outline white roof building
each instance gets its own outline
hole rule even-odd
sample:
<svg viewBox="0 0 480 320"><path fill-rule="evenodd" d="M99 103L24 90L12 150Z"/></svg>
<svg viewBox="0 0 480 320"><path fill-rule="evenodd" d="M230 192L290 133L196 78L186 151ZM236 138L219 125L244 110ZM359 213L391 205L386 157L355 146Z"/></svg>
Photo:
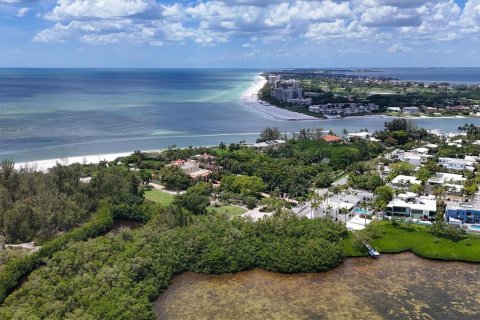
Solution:
<svg viewBox="0 0 480 320"><path fill-rule="evenodd" d="M390 183L392 186L399 187L406 185L420 185L421 183L422 182L415 177L413 176L399 175L393 179Z"/></svg>
<svg viewBox="0 0 480 320"><path fill-rule="evenodd" d="M398 107L389 107L388 106L387 111L392 112L401 112L401 109Z"/></svg>
<svg viewBox="0 0 480 320"><path fill-rule="evenodd" d="M405 152L403 157L403 161L416 166L421 166L422 162L422 156L416 153L412 152Z"/></svg>
<svg viewBox="0 0 480 320"><path fill-rule="evenodd" d="M372 134L369 132L357 132L353 133L349 133L346 135L350 138L358 138L367 140L367 139L371 137Z"/></svg>
<svg viewBox="0 0 480 320"><path fill-rule="evenodd" d="M420 154L428 154L429 150L428 148L424 147L420 147L418 148L412 149L412 153L413 152Z"/></svg>
<svg viewBox="0 0 480 320"><path fill-rule="evenodd" d="M260 149L263 150L272 147L277 147L281 145L286 143L286 141L284 140L270 140L272 141L267 141L253 144L252 147L256 149Z"/></svg>
<svg viewBox="0 0 480 320"><path fill-rule="evenodd" d="M403 113L414 114L421 112L419 111L421 110L417 107L404 107L402 111Z"/></svg>
<svg viewBox="0 0 480 320"><path fill-rule="evenodd" d="M465 160L461 159L452 158L448 158L440 157L439 160L438 164L444 167L445 168L452 170L459 170L457 171L465 170L469 170L473 171L471 167L467 167L467 163Z"/></svg>
<svg viewBox="0 0 480 320"><path fill-rule="evenodd" d="M428 180L429 183L438 184L444 184L448 183L455 184L463 184L467 179L461 175L457 174L443 173L436 173L436 175Z"/></svg>
<svg viewBox="0 0 480 320"><path fill-rule="evenodd" d="M433 218L436 216L437 209L437 205L435 197L431 196L423 197L418 197L413 193L408 193L404 194L401 194L396 198L391 201L387 206L386 215L389 216L394 216L416 218L420 218L424 217Z"/></svg>
<svg viewBox="0 0 480 320"><path fill-rule="evenodd" d="M437 174L426 182L430 185L439 185L444 186L448 193L452 193L450 192L461 193L464 188L464 184L467 179L461 175L457 174L443 173L435 173Z"/></svg>

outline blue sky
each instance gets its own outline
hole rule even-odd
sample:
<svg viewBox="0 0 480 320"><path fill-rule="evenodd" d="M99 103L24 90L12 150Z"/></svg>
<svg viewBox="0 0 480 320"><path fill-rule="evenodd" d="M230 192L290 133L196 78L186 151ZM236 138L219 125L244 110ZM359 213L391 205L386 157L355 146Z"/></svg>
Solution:
<svg viewBox="0 0 480 320"><path fill-rule="evenodd" d="M0 67L256 67L260 68L295 67L480 67L480 0L360 0L338 1L333 0L311 1L256 0L186 1L123 0L0 0Z"/></svg>

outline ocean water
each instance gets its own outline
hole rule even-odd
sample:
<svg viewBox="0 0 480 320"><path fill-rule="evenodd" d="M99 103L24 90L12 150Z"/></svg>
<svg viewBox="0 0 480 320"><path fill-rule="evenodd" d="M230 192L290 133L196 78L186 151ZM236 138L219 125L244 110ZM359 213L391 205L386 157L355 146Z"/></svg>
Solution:
<svg viewBox="0 0 480 320"><path fill-rule="evenodd" d="M288 121L274 119L243 104L240 98L243 92L250 87L261 70L227 69L62 69L0 69L0 159L7 158L17 161L29 161L64 157L162 149L174 145L181 147L208 145L216 145L221 141L228 143L242 141L253 142L263 127L276 126L284 132L291 132L304 128L322 128L340 133L345 128L351 131L367 128L372 131L382 129L386 119L369 117L349 118L338 120ZM419 125L429 128L439 128L454 132L458 126L466 122L480 124L480 119L424 119L416 121Z"/></svg>

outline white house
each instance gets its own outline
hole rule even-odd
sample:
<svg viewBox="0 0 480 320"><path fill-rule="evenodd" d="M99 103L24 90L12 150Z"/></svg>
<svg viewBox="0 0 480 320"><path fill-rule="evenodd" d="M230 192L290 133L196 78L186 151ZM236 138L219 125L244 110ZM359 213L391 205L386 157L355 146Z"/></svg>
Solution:
<svg viewBox="0 0 480 320"><path fill-rule="evenodd" d="M427 182L429 185L433 186L437 185L444 186L448 192L453 192L458 193L462 192L464 183L467 179L461 175L457 174L443 173L436 173L435 176L430 178Z"/></svg>
<svg viewBox="0 0 480 320"><path fill-rule="evenodd" d="M399 175L393 179L390 183L393 187L402 187L406 185L420 185L421 183L422 182L415 177L413 176Z"/></svg>
<svg viewBox="0 0 480 320"><path fill-rule="evenodd" d="M418 197L413 193L404 193L406 194L401 194L396 198L391 201L387 206L386 215L392 217L407 217L419 219L420 218L426 217L430 219L435 218L437 210L437 204L435 198L432 196L422 197Z"/></svg>
<svg viewBox="0 0 480 320"><path fill-rule="evenodd" d="M421 154L425 155L429 153L429 149L426 147L421 147L413 149L410 151L417 153L417 154Z"/></svg>
<svg viewBox="0 0 480 320"><path fill-rule="evenodd" d="M398 107L388 107L387 110L387 112L401 112L401 109Z"/></svg>
<svg viewBox="0 0 480 320"><path fill-rule="evenodd" d="M450 170L459 170L457 171L466 170L467 164L466 160L453 158L448 158L440 157L438 163L439 165Z"/></svg>
<svg viewBox="0 0 480 320"><path fill-rule="evenodd" d="M404 107L402 112L404 113L411 114L418 114L420 111L421 110L417 107Z"/></svg>
<svg viewBox="0 0 480 320"><path fill-rule="evenodd" d="M415 166L421 166L422 162L422 156L416 153L412 152L405 152L403 156L403 161L404 161Z"/></svg>
<svg viewBox="0 0 480 320"><path fill-rule="evenodd" d="M287 142L284 140L271 140L269 141L261 142L253 144L252 147L258 150L266 150L266 149L279 147L279 146L284 144Z"/></svg>
<svg viewBox="0 0 480 320"><path fill-rule="evenodd" d="M365 140L369 139L372 135L370 132L357 132L353 133L348 133L347 135L349 139L355 138L359 138Z"/></svg>

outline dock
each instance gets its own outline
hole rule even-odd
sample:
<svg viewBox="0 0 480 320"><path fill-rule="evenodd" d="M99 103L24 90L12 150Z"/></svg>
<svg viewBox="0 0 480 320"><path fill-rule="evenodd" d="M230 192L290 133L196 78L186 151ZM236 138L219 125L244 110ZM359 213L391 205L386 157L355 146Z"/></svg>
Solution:
<svg viewBox="0 0 480 320"><path fill-rule="evenodd" d="M372 246L365 242L364 243L365 247L367 248L370 255L370 256L375 258L376 257L380 256L380 253L373 248Z"/></svg>

